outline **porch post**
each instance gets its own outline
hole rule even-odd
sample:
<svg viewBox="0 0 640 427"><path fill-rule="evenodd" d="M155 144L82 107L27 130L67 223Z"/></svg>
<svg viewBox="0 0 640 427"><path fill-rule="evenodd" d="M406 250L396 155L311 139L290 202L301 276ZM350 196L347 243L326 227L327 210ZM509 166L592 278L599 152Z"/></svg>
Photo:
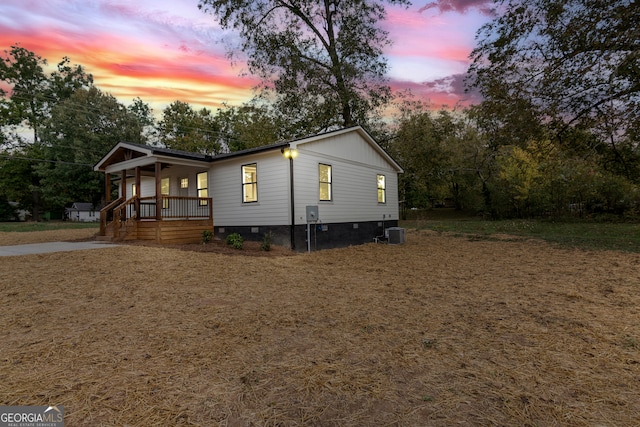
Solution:
<svg viewBox="0 0 640 427"><path fill-rule="evenodd" d="M162 204L161 181L161 163L156 161L155 166L155 188L156 210L156 220L160 220L162 217Z"/></svg>
<svg viewBox="0 0 640 427"><path fill-rule="evenodd" d="M135 201L134 203L136 215L137 215L138 219L140 218L140 205L141 183L141 171L139 166L137 166L135 170L135 182L136 192L135 196L137 196Z"/></svg>
<svg viewBox="0 0 640 427"><path fill-rule="evenodd" d="M127 182L127 177L126 170L122 170L121 175L121 189L123 200L126 201L127 199ZM126 220L126 210L123 214L123 216L122 220Z"/></svg>
<svg viewBox="0 0 640 427"><path fill-rule="evenodd" d="M105 173L105 199L106 203L104 204L109 204L111 201L111 177L110 173L106 172Z"/></svg>
<svg viewBox="0 0 640 427"><path fill-rule="evenodd" d="M126 200L127 200L127 172L128 171L124 170L120 173L122 174L122 179L120 180L122 188L122 198Z"/></svg>

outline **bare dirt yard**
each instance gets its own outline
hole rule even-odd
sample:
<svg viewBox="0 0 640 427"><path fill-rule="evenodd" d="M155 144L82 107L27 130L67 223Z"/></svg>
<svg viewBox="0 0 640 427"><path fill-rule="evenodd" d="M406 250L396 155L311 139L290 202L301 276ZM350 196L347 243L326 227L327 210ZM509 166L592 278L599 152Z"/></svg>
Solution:
<svg viewBox="0 0 640 427"><path fill-rule="evenodd" d="M640 422L640 255L616 252L591 252L559 248L538 241L469 239L430 232L408 231L406 245L368 245L294 255L281 248L266 255L253 248L228 254L223 247L125 245L108 249L0 258L0 405L63 405L66 426L448 426L452 425L505 426L637 426Z"/></svg>

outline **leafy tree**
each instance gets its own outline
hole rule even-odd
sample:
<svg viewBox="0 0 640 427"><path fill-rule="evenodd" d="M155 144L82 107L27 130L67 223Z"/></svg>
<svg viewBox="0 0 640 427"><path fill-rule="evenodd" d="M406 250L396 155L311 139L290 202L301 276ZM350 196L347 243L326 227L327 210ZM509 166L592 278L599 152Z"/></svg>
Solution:
<svg viewBox="0 0 640 427"><path fill-rule="evenodd" d="M86 74L82 66L70 66L70 60L66 57L58 64L57 70L46 76L44 69L47 65L47 60L22 47L16 45L11 47L11 51L5 51L5 56L0 61L0 81L6 82L11 88L10 94L0 88L0 94L5 125L14 125L26 124L33 132L33 142L40 142L39 132L54 105L61 100L68 98L78 88L91 86L93 79L91 75Z"/></svg>
<svg viewBox="0 0 640 427"><path fill-rule="evenodd" d="M18 46L12 46L11 51L5 51L5 56L0 62L0 79L12 86L10 97L4 90L0 89L6 119L5 124L16 125L26 122L33 131L33 141L38 141L38 130L46 114L46 92L48 85L48 80L43 68L47 65L46 60L26 49Z"/></svg>
<svg viewBox="0 0 640 427"><path fill-rule="evenodd" d="M220 152L219 133L219 127L211 111L205 108L196 111L187 103L180 101L175 101L163 110L163 117L158 126L158 130L159 142L168 148L205 154L215 154Z"/></svg>
<svg viewBox="0 0 640 427"><path fill-rule="evenodd" d="M464 114L442 111L435 113L419 109L405 110L400 120L396 137L389 147L391 153L403 166L405 173L400 176L400 191L409 207L427 207L451 198L459 209L465 208L470 209L477 207L478 202L475 194L479 193L478 175L484 172L478 161L479 151L483 150L483 144L477 132L465 120Z"/></svg>
<svg viewBox="0 0 640 427"><path fill-rule="evenodd" d="M376 25L386 16L384 3L409 5L408 0L325 0L321 1L305 0L298 1L288 0L200 0L199 8L216 16L223 28L239 31L242 40L240 49L248 58L248 70L264 79L263 89L270 88L276 92L275 106L284 114L291 113L293 117L302 117L306 122L297 125L317 131L337 125L348 126L358 123L365 124L372 115L389 101L390 90L384 81L387 65L382 55L383 50L389 43L387 33Z"/></svg>
<svg viewBox="0 0 640 427"><path fill-rule="evenodd" d="M640 30L637 24L640 20L640 9L634 0L500 0L498 9L502 14L479 30L479 45L472 53L473 60L470 84L478 88L486 100L484 107L497 113L493 115L495 120L512 129L511 136L529 131L539 123L546 123L561 141L571 127L588 130L612 151L627 177L638 171L630 164L638 160L627 149L637 144L637 135L634 130L640 118L640 61L639 48ZM538 134L529 132L519 146L524 147L528 138L539 138Z"/></svg>
<svg viewBox="0 0 640 427"><path fill-rule="evenodd" d="M501 192L507 196L508 204L506 208L517 216L529 216L532 208L535 204L534 195L537 189L540 185L540 181L542 174L541 160L536 150L528 149L523 149L517 146L504 147L497 160L500 167L499 177L499 181Z"/></svg>
<svg viewBox="0 0 640 427"><path fill-rule="evenodd" d="M80 201L99 204L104 194L103 175L92 171L92 167L118 142L123 141L143 143L142 126L138 117L112 96L94 87L87 89L78 89L67 99L54 106L42 137L45 142L43 149L46 162L39 162L35 167L36 172L40 179L40 186L44 200L50 210L59 210L71 202Z"/></svg>
<svg viewBox="0 0 640 427"><path fill-rule="evenodd" d="M23 209L33 211L33 192L39 181L33 170L33 159L41 158L40 147L28 145L9 151L7 150L0 152L0 194L6 196L9 201L18 202Z"/></svg>
<svg viewBox="0 0 640 427"><path fill-rule="evenodd" d="M272 143L295 136L286 132L292 128L284 124L282 120L269 105L249 102L240 106L226 106L217 111L216 120L219 126L222 145L230 152L238 151Z"/></svg>
<svg viewBox="0 0 640 427"><path fill-rule="evenodd" d="M79 88L90 87L93 81L92 76L84 71L81 65L72 66L66 56L57 66L56 70L47 75L44 71L48 61L32 52L15 44L0 60L0 79L10 87L9 92L0 88L0 125L2 129L0 144L10 150L5 153L12 157L2 165L4 178L1 184L15 187L7 187L15 201L19 201L22 207L30 210L36 220L40 219L41 199L39 176L32 171L37 159L42 159L42 133L51 116L51 110L58 103L68 98ZM21 136L17 131L21 125L30 128L32 132L32 138ZM30 202L25 198L26 193L31 195Z"/></svg>
<svg viewBox="0 0 640 427"><path fill-rule="evenodd" d="M401 122L394 147L398 159L404 167L409 191L422 191L427 198L432 201L445 199L448 195L449 173L451 169L451 158L447 143L446 129L450 123L448 113L441 112L440 120L433 118L431 113L425 112L407 118Z"/></svg>
<svg viewBox="0 0 640 427"><path fill-rule="evenodd" d="M86 73L84 67L80 65L71 65L69 58L65 56L57 65L57 70L51 73L49 80L49 86L46 94L50 102L54 105L58 102L70 98L78 89L87 88L93 85L93 76Z"/></svg>
<svg viewBox="0 0 640 427"><path fill-rule="evenodd" d="M146 143L152 143L156 142L158 138L155 120L153 116L153 111L149 105L137 96L127 108L137 119L137 120L142 127L142 141Z"/></svg>

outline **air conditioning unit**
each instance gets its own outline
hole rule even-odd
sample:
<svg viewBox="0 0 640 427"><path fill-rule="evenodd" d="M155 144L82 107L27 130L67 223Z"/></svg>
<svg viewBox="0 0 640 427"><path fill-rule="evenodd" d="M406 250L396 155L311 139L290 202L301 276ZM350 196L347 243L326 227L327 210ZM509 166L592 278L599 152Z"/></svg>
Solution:
<svg viewBox="0 0 640 427"><path fill-rule="evenodd" d="M405 233L405 229L398 227L391 227L386 229L386 233L388 240L388 244L402 244L406 242Z"/></svg>

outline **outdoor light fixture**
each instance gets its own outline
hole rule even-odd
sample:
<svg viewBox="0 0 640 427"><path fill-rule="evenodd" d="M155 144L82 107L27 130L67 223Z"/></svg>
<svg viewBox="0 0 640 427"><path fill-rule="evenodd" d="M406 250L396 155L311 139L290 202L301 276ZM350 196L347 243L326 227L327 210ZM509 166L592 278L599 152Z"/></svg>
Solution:
<svg viewBox="0 0 640 427"><path fill-rule="evenodd" d="M286 148L282 148L282 150L281 150L285 158L290 159L294 159L297 157L298 153L296 149Z"/></svg>
<svg viewBox="0 0 640 427"><path fill-rule="evenodd" d="M295 251L295 214L294 191L294 180L293 159L297 157L298 153L296 149L293 149L289 147L283 147L281 151L285 158L289 159L289 163L290 191L290 209L291 213L290 236L290 241L291 249Z"/></svg>

